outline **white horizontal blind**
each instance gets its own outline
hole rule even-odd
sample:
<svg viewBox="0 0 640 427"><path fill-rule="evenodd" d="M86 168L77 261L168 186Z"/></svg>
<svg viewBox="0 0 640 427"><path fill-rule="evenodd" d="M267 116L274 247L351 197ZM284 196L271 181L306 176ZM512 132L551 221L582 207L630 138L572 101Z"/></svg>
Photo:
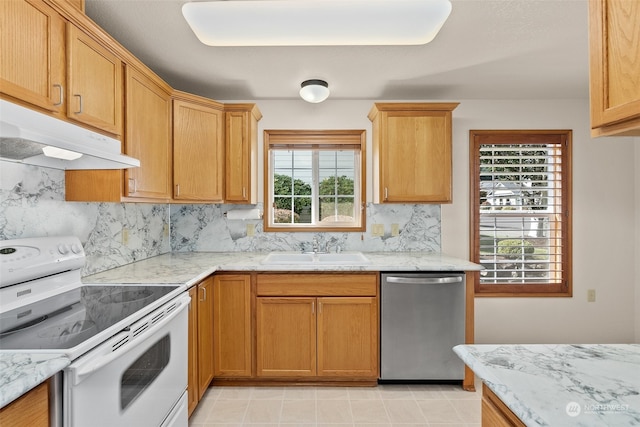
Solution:
<svg viewBox="0 0 640 427"><path fill-rule="evenodd" d="M513 143L479 144L479 261L486 269L480 273L480 284L559 284L564 280L563 262L563 220L566 214L563 198L563 143L525 144Z"/></svg>

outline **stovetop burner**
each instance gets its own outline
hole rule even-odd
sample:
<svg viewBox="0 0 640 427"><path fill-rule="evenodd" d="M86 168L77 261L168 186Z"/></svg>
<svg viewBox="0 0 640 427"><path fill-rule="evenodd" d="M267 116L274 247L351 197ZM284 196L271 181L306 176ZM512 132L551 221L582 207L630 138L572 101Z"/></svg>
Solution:
<svg viewBox="0 0 640 427"><path fill-rule="evenodd" d="M159 286L137 285L88 285L7 312L0 315L0 350L68 349L76 346L132 315L143 308L176 290L176 285Z"/></svg>

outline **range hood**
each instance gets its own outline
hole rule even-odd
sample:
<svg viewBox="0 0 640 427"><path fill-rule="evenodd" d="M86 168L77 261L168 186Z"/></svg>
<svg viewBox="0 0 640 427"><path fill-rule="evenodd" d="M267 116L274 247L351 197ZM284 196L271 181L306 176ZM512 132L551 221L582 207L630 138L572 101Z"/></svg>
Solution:
<svg viewBox="0 0 640 427"><path fill-rule="evenodd" d="M95 169L122 169L140 166L140 160L121 154L121 143L117 140L87 129L4 100L0 100L0 160L66 170Z"/></svg>

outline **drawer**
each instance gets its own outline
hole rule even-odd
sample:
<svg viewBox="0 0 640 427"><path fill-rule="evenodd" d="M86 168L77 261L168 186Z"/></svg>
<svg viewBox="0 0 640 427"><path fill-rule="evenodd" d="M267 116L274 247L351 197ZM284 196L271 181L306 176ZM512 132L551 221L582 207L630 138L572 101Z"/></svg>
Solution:
<svg viewBox="0 0 640 427"><path fill-rule="evenodd" d="M376 296L378 287L378 277L377 273L357 274L342 274L329 273L325 274L257 274L257 296Z"/></svg>

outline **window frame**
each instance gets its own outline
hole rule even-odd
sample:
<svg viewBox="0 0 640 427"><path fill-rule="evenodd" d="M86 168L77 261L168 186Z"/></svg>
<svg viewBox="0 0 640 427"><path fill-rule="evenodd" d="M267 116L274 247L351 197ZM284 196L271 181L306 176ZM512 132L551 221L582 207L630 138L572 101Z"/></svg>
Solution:
<svg viewBox="0 0 640 427"><path fill-rule="evenodd" d="M327 232L335 231L340 232L366 232L366 130L264 130L263 142L264 146L264 202L263 231L268 232L310 232L314 231ZM358 226L337 226L335 222L325 226L315 224L306 225L285 223L279 224L271 223L273 168L271 164L271 149L285 148L307 150L349 147L359 151L359 193L360 214ZM316 188L319 183L315 182ZM314 174L318 172L314 170Z"/></svg>
<svg viewBox="0 0 640 427"><path fill-rule="evenodd" d="M476 296L499 297L572 297L572 130L470 130L469 134L470 146L470 177L470 257L473 262L480 263L480 194L481 190L480 167L480 145L508 145L559 144L561 151L560 157L561 163L560 179L562 183L560 194L562 206L560 221L561 226L559 239L561 248L560 259L562 279L553 283L546 283L542 282L532 283L497 284L481 283L481 271L474 275L474 288Z"/></svg>

